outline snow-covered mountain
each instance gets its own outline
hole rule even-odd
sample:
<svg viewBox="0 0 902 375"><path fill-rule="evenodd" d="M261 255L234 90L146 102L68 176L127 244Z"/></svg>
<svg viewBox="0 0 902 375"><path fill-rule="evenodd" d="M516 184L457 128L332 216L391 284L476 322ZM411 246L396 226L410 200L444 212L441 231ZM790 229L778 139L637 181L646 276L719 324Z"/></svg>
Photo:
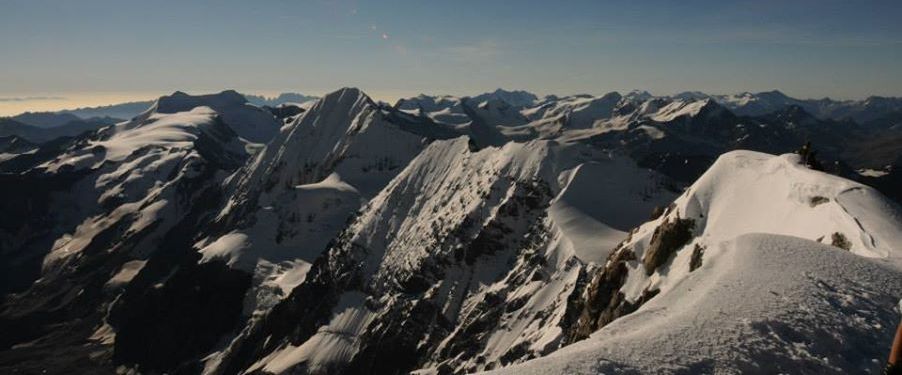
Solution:
<svg viewBox="0 0 902 375"><path fill-rule="evenodd" d="M240 374L245 373L463 373L501 369L537 373L651 372L850 372L875 370L890 336L896 299L902 292L902 221L898 205L870 187L836 175L866 179L882 189L891 189L893 142L899 131L892 117L866 124L821 119L795 103L761 115L738 115L719 98L695 93L662 98L641 92L539 98L526 92L497 91L471 97L421 95L390 105L376 102L358 89L344 88L302 106L257 107L235 91L195 96L178 92L158 99L143 114L111 126L34 145L14 136L0 139L0 245L0 370L30 372L78 367L93 372ZM810 140L827 173L810 169L792 152Z"/></svg>

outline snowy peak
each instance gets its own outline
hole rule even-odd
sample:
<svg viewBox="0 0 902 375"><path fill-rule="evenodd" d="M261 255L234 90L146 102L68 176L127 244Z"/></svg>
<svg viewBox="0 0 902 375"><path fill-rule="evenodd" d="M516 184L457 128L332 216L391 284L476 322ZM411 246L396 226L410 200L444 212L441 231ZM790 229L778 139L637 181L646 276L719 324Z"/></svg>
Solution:
<svg viewBox="0 0 902 375"><path fill-rule="evenodd" d="M353 115L365 109L375 109L376 105L375 102L360 90L356 88L345 87L330 93L324 96L315 103L309 110L310 116L319 118L332 117L332 114L348 114ZM323 120L317 122L311 123L312 126L320 126L324 124L346 124L344 122L327 121ZM298 122L303 121L300 118Z"/></svg>
<svg viewBox="0 0 902 375"><path fill-rule="evenodd" d="M902 253L894 247L902 238L900 217L896 207L879 193L867 186L808 168L801 164L797 155L791 154L777 156L747 151L736 151L722 155L712 166L676 203L674 215L695 220L695 232L712 240L729 238L744 233L757 232L789 235L836 246L860 255L874 257L900 257Z"/></svg>
<svg viewBox="0 0 902 375"><path fill-rule="evenodd" d="M422 150L424 136L403 130L402 125L392 122L400 118L389 116L363 92L354 88L344 88L323 96L291 123L283 127L278 135L247 165L231 181L234 193L230 204L220 214L219 221L230 224L253 222L255 217L276 215L281 220L299 217L295 209L283 202L297 199L298 187L318 183L332 176L351 187L362 197L372 197ZM333 216L341 216L337 223L342 224L347 215L356 210L355 203L339 205L341 212L333 212ZM283 238L282 234L273 233L257 238L259 242ZM319 233L318 238L328 241L334 233ZM251 256L257 253L252 248ZM330 230L338 230L329 225ZM275 260L278 256L269 258Z"/></svg>
<svg viewBox="0 0 902 375"><path fill-rule="evenodd" d="M625 100L635 103L641 103L651 99L655 96L647 91L643 90L632 90L623 96Z"/></svg>
<svg viewBox="0 0 902 375"><path fill-rule="evenodd" d="M711 96L702 92L696 91L686 91L673 95L672 98L684 101L690 101L701 100L706 99L711 97Z"/></svg>
<svg viewBox="0 0 902 375"><path fill-rule="evenodd" d="M171 114L182 112L187 112L199 107L208 107L217 113L228 126L244 139L256 143L266 143L275 135L282 123L269 112L249 104L244 96L233 90L227 90L216 94L198 95L191 95L178 91L171 95L160 97L149 110L142 115L144 119L148 118L152 113Z"/></svg>
<svg viewBox="0 0 902 375"><path fill-rule="evenodd" d="M659 122L670 122L682 118L710 117L723 112L723 108L712 99L706 98L707 99L691 100L684 101L682 100L677 100L660 108L650 119Z"/></svg>
<svg viewBox="0 0 902 375"><path fill-rule="evenodd" d="M596 121L608 119L612 116L614 110L621 101L623 97L617 92L610 92L600 97L588 96L582 96L566 97L558 100L557 104L544 112L545 119L562 117L565 122L565 127L569 129L589 129L595 126Z"/></svg>
<svg viewBox="0 0 902 375"><path fill-rule="evenodd" d="M509 91L499 88L490 93L486 93L472 97L472 100L478 102L482 102L493 99L502 101L514 107L525 107L533 105L538 99L537 95L521 90Z"/></svg>

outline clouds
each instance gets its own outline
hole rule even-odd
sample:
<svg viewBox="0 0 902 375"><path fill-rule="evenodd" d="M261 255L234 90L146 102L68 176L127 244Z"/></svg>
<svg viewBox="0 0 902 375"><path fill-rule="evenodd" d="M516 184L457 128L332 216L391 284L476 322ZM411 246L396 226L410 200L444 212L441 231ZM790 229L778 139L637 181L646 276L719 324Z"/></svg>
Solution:
<svg viewBox="0 0 902 375"><path fill-rule="evenodd" d="M0 97L0 102L20 102L43 101L59 101L66 100L66 97L54 96L28 96L26 97Z"/></svg>

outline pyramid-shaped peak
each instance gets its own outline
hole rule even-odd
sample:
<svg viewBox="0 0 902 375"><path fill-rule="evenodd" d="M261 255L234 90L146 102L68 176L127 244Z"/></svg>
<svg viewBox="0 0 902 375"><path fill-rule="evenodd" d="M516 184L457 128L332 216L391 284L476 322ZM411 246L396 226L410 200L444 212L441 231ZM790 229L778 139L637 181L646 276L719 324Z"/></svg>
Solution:
<svg viewBox="0 0 902 375"><path fill-rule="evenodd" d="M322 102L327 102L331 103L336 102L346 102L353 103L359 100L365 100L372 104L376 103L365 93L361 90L355 87L343 87L339 89L324 95Z"/></svg>

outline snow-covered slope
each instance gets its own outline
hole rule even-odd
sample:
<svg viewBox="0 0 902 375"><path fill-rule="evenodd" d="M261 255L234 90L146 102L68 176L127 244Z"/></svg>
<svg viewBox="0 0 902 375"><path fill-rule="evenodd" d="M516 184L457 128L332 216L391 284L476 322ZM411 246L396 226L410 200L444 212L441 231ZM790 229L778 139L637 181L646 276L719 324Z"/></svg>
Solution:
<svg viewBox="0 0 902 375"><path fill-rule="evenodd" d="M590 336L586 341L509 371L537 373L574 373L656 371L668 373L684 371L822 372L853 372L876 369L886 346L858 347L876 338L887 345L896 318L893 309L902 288L902 241L902 219L897 206L869 187L803 167L795 155L773 156L744 150L725 154L657 219L636 228L595 273L582 295L580 318L567 334L575 340Z"/></svg>
<svg viewBox="0 0 902 375"><path fill-rule="evenodd" d="M192 96L181 92L177 92L169 96L160 97L150 110L157 113L175 113L187 111L200 106L206 106L216 111L223 121L235 131L241 137L251 142L260 143L267 143L277 132L282 123L273 118L272 114L260 108L249 104L244 96L232 90L228 90L217 94Z"/></svg>
<svg viewBox="0 0 902 375"><path fill-rule="evenodd" d="M358 371L389 352L399 356L398 362L375 365L383 371L410 370L420 367L438 367L460 371L472 371L548 353L560 345L563 331L552 327L567 318L567 301L587 261L604 258L607 244L620 242L627 234L614 228L626 229L641 221L656 204L665 204L673 195L661 187L663 178L626 160L611 159L584 164L594 156L583 145L563 146L546 140L474 150L468 138L433 142L365 206L353 222L312 266L303 282L260 321L253 322L224 352L216 355L207 370L228 372L246 368L276 372L293 368L310 371L332 368ZM620 205L590 195L619 194ZM306 300L316 295L324 304L305 308ZM297 325L302 331L285 330L284 324ZM247 355L260 350L267 354L262 358ZM594 179L606 173L620 178ZM595 234L592 228L608 228Z"/></svg>
<svg viewBox="0 0 902 375"><path fill-rule="evenodd" d="M266 288L266 282L288 272L299 283L313 262L347 223L348 219L410 162L425 145L426 137L402 130L402 124L391 122L377 104L357 89L347 88L326 95L292 123L283 127L279 135L246 166L231 178L227 187L231 197L216 219L215 227L222 227L223 231L214 231L195 245L202 255L200 263L223 259L232 267L255 273L255 300L246 306L246 310L265 309L287 294L294 285L285 286L286 290Z"/></svg>
<svg viewBox="0 0 902 375"><path fill-rule="evenodd" d="M494 372L501 374L622 374L645 373L671 374L680 373L810 373L825 374L880 373L901 313L894 309L902 292L899 264L870 260L834 247L795 237L757 233L740 235L706 250L704 264L671 289L650 300L637 311L606 326L588 338L545 357ZM684 258L679 267L688 267Z"/></svg>

